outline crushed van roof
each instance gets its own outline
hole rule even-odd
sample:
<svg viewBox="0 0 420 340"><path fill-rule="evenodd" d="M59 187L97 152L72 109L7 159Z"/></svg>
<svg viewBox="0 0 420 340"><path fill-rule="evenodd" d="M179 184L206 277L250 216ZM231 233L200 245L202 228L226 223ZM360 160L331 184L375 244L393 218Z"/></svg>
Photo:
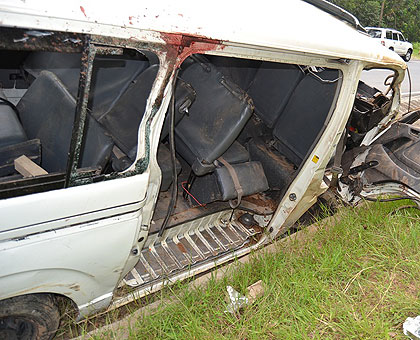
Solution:
<svg viewBox="0 0 420 340"><path fill-rule="evenodd" d="M112 36L123 38L149 38L153 36L158 37L154 32L178 33L199 36L219 40L227 44L242 44L332 56L341 58L362 60L387 65L395 65L405 69L407 65L391 51L378 44L369 36L359 32L348 24L306 2L298 0L285 0L273 2L265 0L241 3L217 0L210 3L197 5L195 1L183 1L157 0L150 2L123 0L116 2L96 0L80 2L74 1L0 0L0 13L2 26L24 26L32 29L61 30ZM22 15L27 17L22 21Z"/></svg>

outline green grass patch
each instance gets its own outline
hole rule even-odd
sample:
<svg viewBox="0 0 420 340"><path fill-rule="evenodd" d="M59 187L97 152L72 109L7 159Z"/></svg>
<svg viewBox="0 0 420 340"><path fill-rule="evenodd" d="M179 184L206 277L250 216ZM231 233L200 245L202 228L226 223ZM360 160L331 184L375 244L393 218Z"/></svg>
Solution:
<svg viewBox="0 0 420 340"><path fill-rule="evenodd" d="M398 207L408 202L392 203L372 203L357 209L346 208L341 211L339 220L324 227L305 241L281 242L275 254L254 254L250 263L239 266L222 280L212 280L204 287L188 290L186 284L168 291L175 297L174 302L159 309L156 313L136 320L135 326L125 332L129 339L406 339L402 332L402 324L407 317L420 314L420 214L415 210L402 210L392 213ZM254 304L243 309L239 315L235 316L225 312L227 301L226 285L230 285L242 293L246 293L246 288L258 280L263 280L264 294ZM117 332L99 335L96 339L119 339L122 335Z"/></svg>
<svg viewBox="0 0 420 340"><path fill-rule="evenodd" d="M419 60L420 60L420 56L419 52L420 48L420 42L417 42L413 43L413 51L412 58Z"/></svg>

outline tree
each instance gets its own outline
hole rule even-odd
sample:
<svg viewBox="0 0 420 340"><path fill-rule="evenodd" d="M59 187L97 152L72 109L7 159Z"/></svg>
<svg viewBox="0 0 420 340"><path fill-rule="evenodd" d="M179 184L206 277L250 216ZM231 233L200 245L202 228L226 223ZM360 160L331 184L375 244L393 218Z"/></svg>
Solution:
<svg viewBox="0 0 420 340"><path fill-rule="evenodd" d="M406 38L411 41L420 41L420 0L331 0L329 1L345 9L357 17L363 26L374 26L395 28L396 29L402 31Z"/></svg>

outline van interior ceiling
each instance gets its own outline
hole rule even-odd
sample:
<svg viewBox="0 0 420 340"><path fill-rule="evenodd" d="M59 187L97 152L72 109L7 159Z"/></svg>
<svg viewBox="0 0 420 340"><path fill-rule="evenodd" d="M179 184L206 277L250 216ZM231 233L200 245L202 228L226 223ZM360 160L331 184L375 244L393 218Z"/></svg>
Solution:
<svg viewBox="0 0 420 340"><path fill-rule="evenodd" d="M197 54L186 59L181 66L177 77L174 97L175 117L176 168L178 175L178 198L170 225L175 225L209 214L238 206L264 215L272 213L320 134L330 115L341 83L340 70L263 61ZM65 173L75 111L82 54L38 51L2 51L1 90L0 97L6 100L0 103L0 185L22 180L23 175L16 170L13 160L24 155L50 174ZM123 171L129 167L135 159L137 148L137 133L149 95L159 67L158 59L151 53L123 49L119 55L99 55L95 57L89 98L86 134L79 165L80 171L88 169L99 175ZM151 233L159 232L169 204L173 169L168 143L169 119L168 113L161 134L158 159L162 172L161 190L154 215Z"/></svg>

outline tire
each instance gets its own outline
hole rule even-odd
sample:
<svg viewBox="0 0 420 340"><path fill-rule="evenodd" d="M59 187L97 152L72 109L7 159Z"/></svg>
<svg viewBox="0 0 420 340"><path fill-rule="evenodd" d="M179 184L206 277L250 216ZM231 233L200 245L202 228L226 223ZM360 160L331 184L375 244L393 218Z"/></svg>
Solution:
<svg viewBox="0 0 420 340"><path fill-rule="evenodd" d="M410 61L412 54L412 50L410 49L409 48L403 58L406 62Z"/></svg>
<svg viewBox="0 0 420 340"><path fill-rule="evenodd" d="M0 301L0 339L27 340L49 340L53 338L58 328L60 319L60 315L58 307L53 296L49 294L32 294L30 295L23 295Z"/></svg>
<svg viewBox="0 0 420 340"><path fill-rule="evenodd" d="M394 48L392 47L388 48L392 51L394 51Z"/></svg>

